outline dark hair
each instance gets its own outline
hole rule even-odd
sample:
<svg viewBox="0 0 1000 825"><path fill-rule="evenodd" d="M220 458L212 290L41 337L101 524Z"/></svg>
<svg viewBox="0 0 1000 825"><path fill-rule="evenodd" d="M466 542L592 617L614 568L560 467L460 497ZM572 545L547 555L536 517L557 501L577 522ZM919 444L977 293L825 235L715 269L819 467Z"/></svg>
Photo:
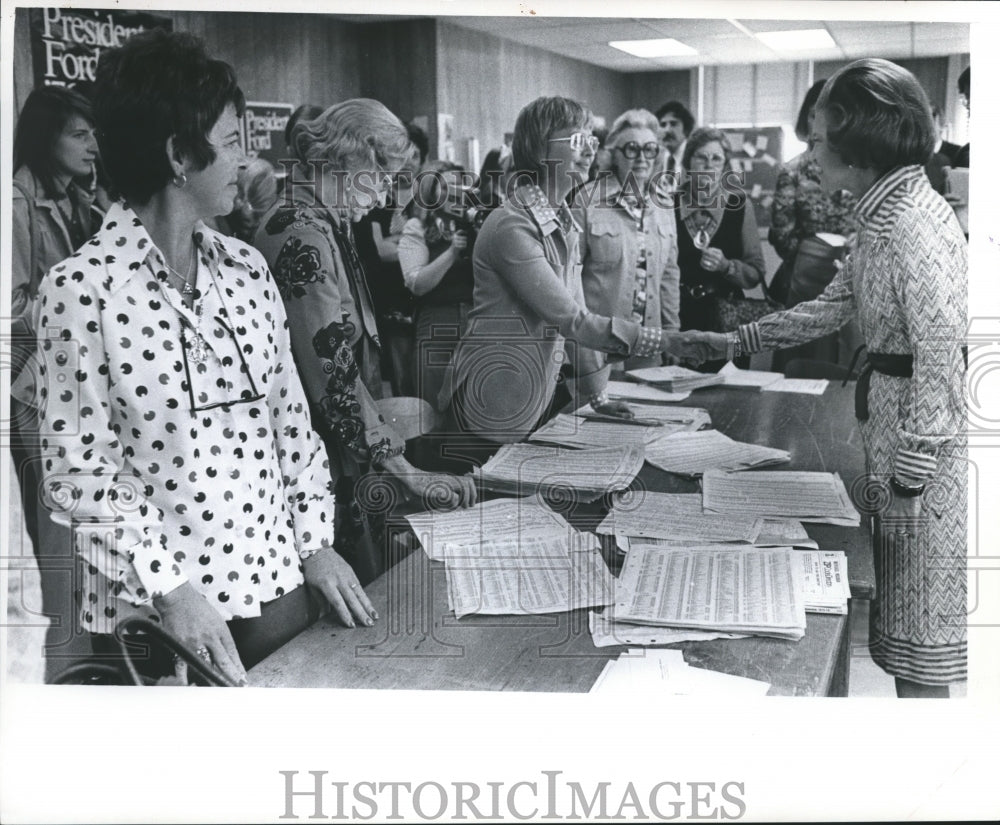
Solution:
<svg viewBox="0 0 1000 825"><path fill-rule="evenodd" d="M133 36L120 47L103 51L98 63L94 97L94 109L100 151L110 179L118 192L137 204L145 204L174 177L166 150L167 138L174 137L174 151L190 159L197 170L205 168L217 156L206 138L227 105L234 105L238 116L242 116L245 102L231 65L208 57L200 40L188 33L169 33L157 28Z"/></svg>
<svg viewBox="0 0 1000 825"><path fill-rule="evenodd" d="M959 92L965 96L967 100L970 100L971 84L971 66L965 68L958 78L957 85Z"/></svg>
<svg viewBox="0 0 1000 825"><path fill-rule="evenodd" d="M824 87L816 106L824 112L827 128L826 141L846 164L874 170L880 175L900 165L925 165L931 157L935 141L935 134L929 102L923 89L910 72L890 61L876 58L868 58L853 62L835 73Z"/></svg>
<svg viewBox="0 0 1000 825"><path fill-rule="evenodd" d="M592 120L591 111L575 100L557 96L537 98L521 110L516 120L512 145L513 172L535 174L543 169L542 163L547 156L547 143L550 135L562 129L571 128L586 128Z"/></svg>
<svg viewBox="0 0 1000 825"><path fill-rule="evenodd" d="M409 122L406 126L408 136L411 143L418 149L421 167L424 164L429 153L429 140L425 130Z"/></svg>
<svg viewBox="0 0 1000 825"><path fill-rule="evenodd" d="M53 149L63 130L73 115L83 118L92 128L94 119L90 104L85 97L78 92L60 86L44 86L32 91L26 99L17 123L14 139L13 154L14 172L25 165L40 182L47 197L53 198L62 193L55 192L53 160Z"/></svg>
<svg viewBox="0 0 1000 825"><path fill-rule="evenodd" d="M717 128L701 127L692 132L687 140L682 160L683 169L690 171L690 162L695 152L711 142L719 142L723 150L727 169L728 168L732 153L726 134Z"/></svg>
<svg viewBox="0 0 1000 825"><path fill-rule="evenodd" d="M657 110L656 115L657 121L661 121L665 114L672 114L681 121L684 129L685 135L689 136L694 128L695 120L693 115L684 104L677 100L671 100L664 104Z"/></svg>
<svg viewBox="0 0 1000 825"><path fill-rule="evenodd" d="M300 105L293 111L289 117L284 130L284 135L286 146L293 149L292 137L292 133L295 126L300 120L314 120L324 111L322 107L313 104L305 103Z"/></svg>
<svg viewBox="0 0 1000 825"><path fill-rule="evenodd" d="M801 105L797 118L795 126L795 133L799 140L805 143L808 139L810 130L810 116L826 82L825 78L817 81L810 87L805 96Z"/></svg>

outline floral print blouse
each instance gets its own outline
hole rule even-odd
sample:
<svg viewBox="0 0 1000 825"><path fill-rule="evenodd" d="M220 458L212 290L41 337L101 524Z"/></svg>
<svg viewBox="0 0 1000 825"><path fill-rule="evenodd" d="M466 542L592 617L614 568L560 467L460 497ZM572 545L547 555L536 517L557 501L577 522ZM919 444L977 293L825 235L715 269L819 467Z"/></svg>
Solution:
<svg viewBox="0 0 1000 825"><path fill-rule="evenodd" d="M72 524L84 562L82 624L93 632L111 632L119 620L136 614L155 618L151 599L188 582L225 618L259 616L261 605L303 584L300 557L332 544L334 500L324 448L310 427L307 403L299 377L288 357L289 333L282 303L261 255L247 245L197 224L198 283L192 312L168 282L164 259L134 211L118 203L111 208L100 231L75 254L52 269L40 286L39 348L43 356L41 434L47 481L44 493L58 520ZM190 344L200 331L207 357L198 361Z"/></svg>
<svg viewBox="0 0 1000 825"><path fill-rule="evenodd" d="M794 263L801 240L821 232L834 233L847 237L855 231L854 209L857 199L845 189L830 196L825 195L821 189L819 166L813 157L806 152L793 159L780 169L775 188L775 194L771 209L771 227L767 238L784 262Z"/></svg>
<svg viewBox="0 0 1000 825"><path fill-rule="evenodd" d="M335 475L357 477L369 462L377 466L405 449L405 441L388 426L374 404L382 395L378 334L371 295L347 220L326 207L301 204L290 205L280 202L263 219L254 241L269 263L290 320L292 352L311 403L313 425L326 442Z"/></svg>

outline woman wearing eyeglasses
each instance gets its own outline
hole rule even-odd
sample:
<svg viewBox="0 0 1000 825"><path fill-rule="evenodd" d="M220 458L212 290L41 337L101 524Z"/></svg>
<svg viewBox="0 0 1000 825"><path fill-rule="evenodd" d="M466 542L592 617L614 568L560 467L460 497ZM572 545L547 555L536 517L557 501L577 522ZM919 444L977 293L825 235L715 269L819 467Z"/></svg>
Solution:
<svg viewBox="0 0 1000 825"><path fill-rule="evenodd" d="M479 456L473 456L476 444L469 444L470 460L476 460L491 446L522 440L550 413L560 368L567 357L575 361L582 346L608 353L620 359L669 353L700 352L701 335L683 336L633 321L589 312L584 301L578 243L579 228L565 201L570 190L585 181L597 147L589 128L591 113L575 101L559 97L542 97L527 105L516 119L513 141L514 170L509 177L507 201L487 218L473 250L475 288L468 326L457 348L440 397L441 407L448 409L456 431L481 440ZM597 395L589 403L599 408L608 400Z"/></svg>
<svg viewBox="0 0 1000 825"><path fill-rule="evenodd" d="M676 195L679 262L681 276L680 329L720 330L717 314L717 302L723 298L743 298L743 290L753 288L763 280L765 266L754 212L735 175L727 174L731 157L726 136L718 129L698 128L687 139L683 160L686 177Z"/></svg>
<svg viewBox="0 0 1000 825"><path fill-rule="evenodd" d="M583 288L588 309L599 314L633 321L645 327L679 331L679 277L675 216L669 204L646 192L661 148L657 138L658 122L651 112L636 109L625 112L615 120L606 140L612 176L597 179L578 195L576 202L582 205L580 239ZM604 353L584 348L577 363L581 391L589 397L605 391L611 368ZM627 370L662 364L659 352L651 356L633 356L620 365ZM621 413L628 407L620 402L599 404L599 413Z"/></svg>
<svg viewBox="0 0 1000 825"><path fill-rule="evenodd" d="M419 471L402 456L406 442L380 416L375 401L383 397L379 357L380 341L369 283L356 247L351 225L386 200L392 176L411 158L412 146L405 126L382 103L368 99L351 99L330 107L314 120L300 121L291 134L298 161L292 180L315 180L315 184L292 184L287 193L292 202L280 201L262 221L255 240L270 265L290 320L292 351L311 403L313 424L322 437L329 453L337 500L337 549L348 559L365 584L385 570L387 564L383 547L384 514L365 511L358 497L358 481L372 468L398 479L409 494L440 507L468 506L476 501L472 479Z"/></svg>
<svg viewBox="0 0 1000 825"><path fill-rule="evenodd" d="M205 221L232 211L239 172L247 164L238 137L244 98L229 64L208 58L197 38L153 29L101 54L93 96L99 146L109 176L125 200L112 206L100 231L74 255L55 267L42 282L39 345L45 359L43 428L49 498L60 519L73 525L86 570L82 585L82 621L99 651L113 652L110 635L120 620L137 616L154 619L237 682L249 667L306 626L318 613L302 582L320 591L344 624L371 623L376 615L350 567L334 550L333 498L325 452L310 426L307 397L287 353L290 343L284 308L263 258L252 248L207 228ZM172 662L147 661L149 675L164 676Z"/></svg>

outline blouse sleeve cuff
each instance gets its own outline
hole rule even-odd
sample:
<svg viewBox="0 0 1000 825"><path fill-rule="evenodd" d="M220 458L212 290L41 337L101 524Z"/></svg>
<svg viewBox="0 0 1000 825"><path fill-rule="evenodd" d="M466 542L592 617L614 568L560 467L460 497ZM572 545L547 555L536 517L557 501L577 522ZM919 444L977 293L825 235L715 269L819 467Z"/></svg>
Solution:
<svg viewBox="0 0 1000 825"><path fill-rule="evenodd" d="M153 540L147 539L127 554L142 587L132 594L134 603L141 604L147 603L154 598L170 592L188 581L179 564L165 548L153 546Z"/></svg>
<svg viewBox="0 0 1000 825"><path fill-rule="evenodd" d="M738 331L743 353L750 354L760 352L763 348L760 330L757 322L753 322L739 326Z"/></svg>
<svg viewBox="0 0 1000 825"><path fill-rule="evenodd" d="M896 453L894 475L902 483L908 486L919 486L934 476L937 468L937 460L935 456L900 448Z"/></svg>

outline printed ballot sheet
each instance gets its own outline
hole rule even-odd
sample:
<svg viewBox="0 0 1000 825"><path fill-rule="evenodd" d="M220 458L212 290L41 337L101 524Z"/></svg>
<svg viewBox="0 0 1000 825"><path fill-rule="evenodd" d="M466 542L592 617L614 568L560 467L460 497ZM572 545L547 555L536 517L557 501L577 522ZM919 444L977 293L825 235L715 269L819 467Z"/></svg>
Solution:
<svg viewBox="0 0 1000 825"><path fill-rule="evenodd" d="M476 547L500 537L517 540L541 536L569 536L576 533L563 516L553 511L539 497L501 498L479 503L469 508L443 512L424 512L405 516L425 552L432 560L444 560L445 549L449 547Z"/></svg>
<svg viewBox="0 0 1000 825"><path fill-rule="evenodd" d="M677 402L682 401L690 396L690 391L678 392L669 392L647 385L629 382L609 381L606 387L609 398L630 401Z"/></svg>
<svg viewBox="0 0 1000 825"><path fill-rule="evenodd" d="M590 611L589 624L592 639L596 648L620 645L632 645L647 646L664 645L692 641L709 641L722 638L745 638L745 634L668 628L655 626L646 626L616 621L613 608L609 607L601 613Z"/></svg>
<svg viewBox="0 0 1000 825"><path fill-rule="evenodd" d="M559 414L529 436L530 441L552 443L575 448L596 448L649 443L659 438L662 432L662 425L644 426L624 420L620 423L604 421L588 421L576 415Z"/></svg>
<svg viewBox="0 0 1000 825"><path fill-rule="evenodd" d="M704 430L695 432L673 433L646 445L646 461L664 471L687 476L698 476L711 469L742 470L788 462L791 456L784 450L736 441L717 430Z"/></svg>
<svg viewBox="0 0 1000 825"><path fill-rule="evenodd" d="M762 529L763 520L759 518L726 516L702 513L699 495L671 494L642 491L624 498L619 497L606 518L596 530L603 534L618 534L639 539L650 537L678 541L699 541L704 544L733 542L753 544Z"/></svg>
<svg viewBox="0 0 1000 825"><path fill-rule="evenodd" d="M472 613L495 615L524 615L566 612L580 608L610 605L613 601L614 581L599 551L569 552L564 543L559 553L558 540L535 542L529 549L523 541L515 553L485 556L469 548L455 548L446 562L449 605L458 619Z"/></svg>
<svg viewBox="0 0 1000 825"><path fill-rule="evenodd" d="M800 471L760 471L746 473L711 470L704 473L702 480L703 508L706 512L724 513L729 515L792 518L807 522L827 523L844 526L860 526L860 515L854 507L839 475L835 473Z"/></svg>
<svg viewBox="0 0 1000 825"><path fill-rule="evenodd" d="M492 490L523 495L529 493L571 489L582 502L591 501L606 492L625 489L635 478L644 462L644 450L641 444L595 449L574 449L522 443L505 445L476 472L485 486Z"/></svg>
<svg viewBox="0 0 1000 825"><path fill-rule="evenodd" d="M627 555L619 579L614 608L616 620L638 624L744 633L790 639L800 639L805 633L804 574L799 554L789 548L769 549L734 549L730 546L683 548L633 544Z"/></svg>

